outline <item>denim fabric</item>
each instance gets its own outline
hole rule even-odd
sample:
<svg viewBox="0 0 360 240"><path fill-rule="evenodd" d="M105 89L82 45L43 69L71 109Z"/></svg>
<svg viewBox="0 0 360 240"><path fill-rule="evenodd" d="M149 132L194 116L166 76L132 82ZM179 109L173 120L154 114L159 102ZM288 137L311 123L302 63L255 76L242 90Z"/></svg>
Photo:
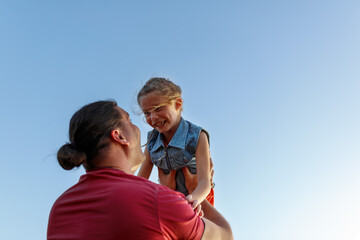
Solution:
<svg viewBox="0 0 360 240"><path fill-rule="evenodd" d="M155 130L148 133L148 143L147 147L152 161L154 165L163 170L165 174L169 174L170 170L178 170L176 174L177 191L179 191L186 195L188 194L185 185L185 180L181 170L182 167L187 167L192 174L196 174L196 161L195 154L199 137L202 130L207 134L209 140L208 133L203 129L182 118L176 132L166 148L162 140L162 134Z"/></svg>

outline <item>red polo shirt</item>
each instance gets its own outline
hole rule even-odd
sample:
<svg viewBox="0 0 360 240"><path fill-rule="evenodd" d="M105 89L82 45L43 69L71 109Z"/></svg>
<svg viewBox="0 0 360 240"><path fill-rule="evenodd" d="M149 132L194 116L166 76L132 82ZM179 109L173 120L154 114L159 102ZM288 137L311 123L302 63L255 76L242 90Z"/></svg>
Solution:
<svg viewBox="0 0 360 240"><path fill-rule="evenodd" d="M88 171L81 177L78 183L63 193L55 202L50 213L47 236L49 240L81 239L92 240L129 239L133 240L172 239L201 239L204 229L204 223L195 213L184 198L183 194L173 191L163 186L151 182L145 179L111 168L99 168Z"/></svg>

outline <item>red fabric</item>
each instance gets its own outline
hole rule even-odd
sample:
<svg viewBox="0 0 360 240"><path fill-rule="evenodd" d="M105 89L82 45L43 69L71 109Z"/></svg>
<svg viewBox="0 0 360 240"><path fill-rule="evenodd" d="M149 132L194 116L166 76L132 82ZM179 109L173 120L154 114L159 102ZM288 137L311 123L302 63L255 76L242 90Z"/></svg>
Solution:
<svg viewBox="0 0 360 240"><path fill-rule="evenodd" d="M106 168L99 168L87 172L85 175L81 176L79 182L62 194L55 202L50 213L47 236L47 240L84 239L88 240L137 239L145 240L158 239L201 239L204 229L204 224L184 198L183 194L171 190L165 187L151 182L146 179L127 174L119 170Z"/></svg>
<svg viewBox="0 0 360 240"><path fill-rule="evenodd" d="M214 190L212 187L207 197L206 198L207 201L213 206L214 206Z"/></svg>

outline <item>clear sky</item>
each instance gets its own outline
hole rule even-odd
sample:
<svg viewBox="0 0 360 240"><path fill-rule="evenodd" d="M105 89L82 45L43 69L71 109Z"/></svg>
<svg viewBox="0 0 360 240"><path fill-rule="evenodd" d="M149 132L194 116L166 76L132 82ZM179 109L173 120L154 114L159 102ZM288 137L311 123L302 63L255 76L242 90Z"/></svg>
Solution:
<svg viewBox="0 0 360 240"><path fill-rule="evenodd" d="M68 139L68 124L73 113L85 104L98 100L115 99L131 116L142 132L143 144L149 128L137 112L135 97L144 82L154 76L168 77L183 88L184 118L204 127L210 133L211 151L215 167L215 205L231 224L236 239L266 240L341 239L360 239L360 67L360 1L339 0L265 1L167 1L163 0L139 1L71 1L67 0L19 1L2 0L0 4L0 129L1 172L0 224L2 239L45 239L49 211L53 203L60 194L75 183L84 172L82 168L70 171L63 170L57 163L56 152ZM156 171L150 179L156 182Z"/></svg>

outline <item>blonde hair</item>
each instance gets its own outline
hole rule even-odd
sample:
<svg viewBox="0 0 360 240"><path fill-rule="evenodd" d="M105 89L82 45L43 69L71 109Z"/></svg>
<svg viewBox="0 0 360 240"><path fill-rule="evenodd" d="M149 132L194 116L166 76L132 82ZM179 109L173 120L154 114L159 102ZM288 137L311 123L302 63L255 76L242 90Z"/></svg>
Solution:
<svg viewBox="0 0 360 240"><path fill-rule="evenodd" d="M137 96L137 101L140 107L140 98L148 94L156 91L160 93L162 96L167 97L168 101L170 102L174 101L179 98L181 99L181 97L182 91L180 87L168 79L164 78L160 78L156 77L157 78L152 78L148 80L139 92Z"/></svg>

